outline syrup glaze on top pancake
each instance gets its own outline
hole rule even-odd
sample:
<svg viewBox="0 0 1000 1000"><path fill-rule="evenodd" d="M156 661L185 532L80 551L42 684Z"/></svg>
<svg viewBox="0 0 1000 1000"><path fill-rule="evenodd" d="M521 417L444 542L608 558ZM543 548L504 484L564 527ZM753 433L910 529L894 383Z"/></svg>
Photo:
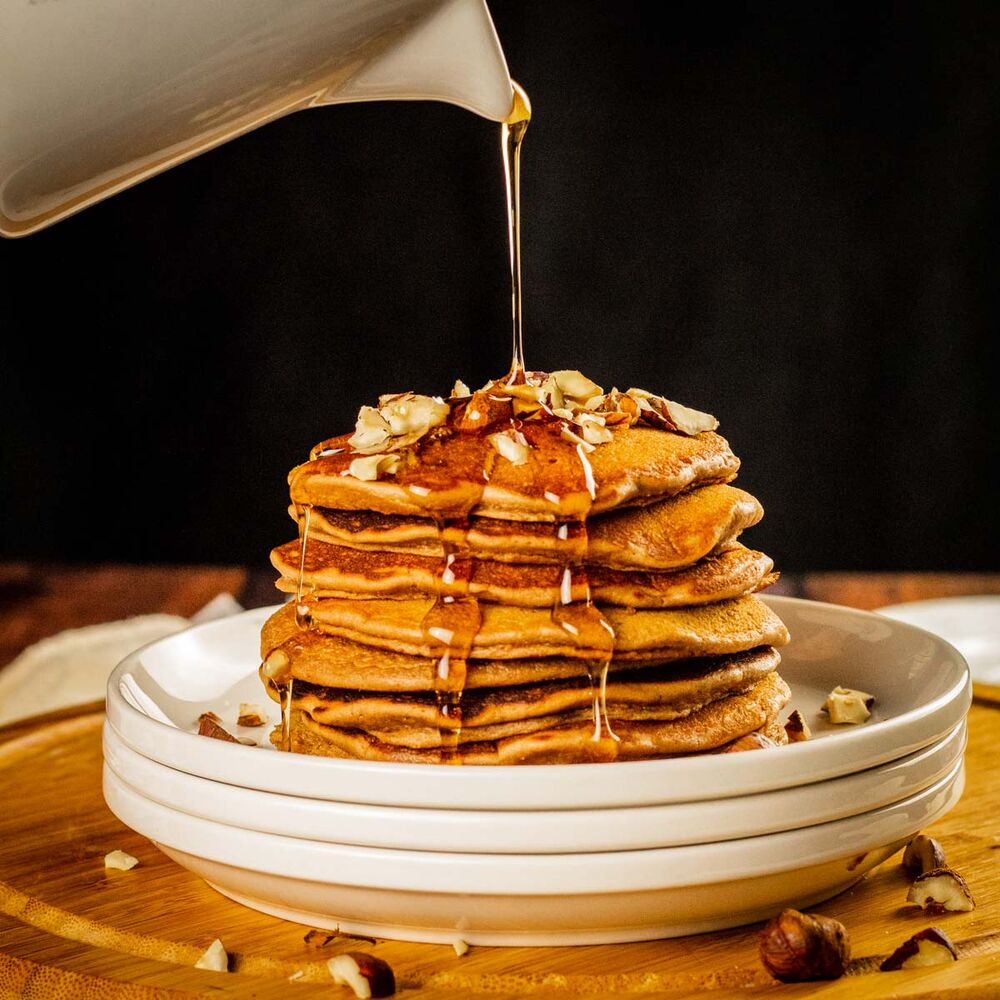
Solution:
<svg viewBox="0 0 1000 1000"><path fill-rule="evenodd" d="M580 519L627 504L643 504L674 495L694 485L731 482L740 465L724 439L711 431L690 437L640 427L620 428L611 441L587 455L593 478L593 498L589 495L575 447L547 425L522 423L517 430L527 440L530 456L527 467L501 459L484 434L448 430L425 440L403 459L394 477L367 482L345 474L354 458L345 435L321 443L319 456L292 470L289 479L291 499L296 503L346 510L371 510L389 514L444 518L465 517L471 513L506 520L555 522Z"/></svg>
<svg viewBox="0 0 1000 1000"><path fill-rule="evenodd" d="M378 407L362 407L354 434L324 441L288 478L301 538L272 553L286 591L294 591L295 635L274 641L275 628L264 627L262 676L284 705L279 745L289 748L314 730L347 731L315 720L327 710L308 689L295 693L295 680L325 684L345 672L331 669L330 651L377 650L378 667L364 690L422 690L432 683L438 727L418 726L397 738L456 762L472 760L463 748L485 741L471 717L466 723L461 700L474 672L479 690L570 678L586 678L594 723L585 755L614 759L619 741L606 707L610 669L745 652L787 641L782 623L749 593L773 580L769 558L735 543L737 533L760 518L760 506L748 493L726 487L739 465L711 417L639 390L606 393L578 372L530 373L517 369L475 393L457 390L449 400L405 394L380 398ZM581 707L577 703L537 716L533 725L573 731ZM522 718L491 722L490 739L521 738ZM671 744L642 730L625 754L641 744L660 754ZM365 725L362 744L389 731ZM642 726L650 722L622 717L616 721ZM779 688L771 680L767 703Z"/></svg>

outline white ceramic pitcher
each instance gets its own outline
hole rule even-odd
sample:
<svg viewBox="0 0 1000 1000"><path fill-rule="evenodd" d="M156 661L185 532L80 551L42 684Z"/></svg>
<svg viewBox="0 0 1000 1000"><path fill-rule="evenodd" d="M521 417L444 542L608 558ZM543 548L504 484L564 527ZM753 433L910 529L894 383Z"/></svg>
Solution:
<svg viewBox="0 0 1000 1000"><path fill-rule="evenodd" d="M456 104L500 122L512 110L512 84L485 0L0 0L0 234L13 237L31 233L190 157L292 111L344 101L433 99Z"/></svg>

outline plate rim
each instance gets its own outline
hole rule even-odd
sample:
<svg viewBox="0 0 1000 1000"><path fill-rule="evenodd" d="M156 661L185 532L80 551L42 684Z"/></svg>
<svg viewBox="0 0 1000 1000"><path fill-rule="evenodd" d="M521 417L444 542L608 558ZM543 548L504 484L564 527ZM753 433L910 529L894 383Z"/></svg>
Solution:
<svg viewBox="0 0 1000 1000"><path fill-rule="evenodd" d="M642 783L666 782L680 766L698 778L700 772L711 772L713 786L698 794L665 801L690 801L758 792L803 783L802 771L818 781L888 762L934 742L965 716L972 698L969 667L959 651L948 641L917 626L868 611L800 598L764 595L761 599L779 613L782 606L816 609L892 623L896 628L911 629L929 637L955 660L959 673L952 685L934 699L885 721L837 734L838 758L868 743L886 743L891 749L864 757L862 765L830 765L813 770L817 760L829 755L829 739L803 742L781 748L782 761L798 764L799 777L769 777L747 782L744 776L755 769L754 754L702 755L689 759L671 758L623 762L573 765L576 786L588 786L587 777L608 776L608 768L628 768L627 774ZM494 785L518 775L521 788L527 771L542 785L564 786L566 764L480 766L459 768L448 765L354 760L292 754L283 756L279 769L303 776L303 781L320 785L337 775L384 783L393 778L448 784L453 790L440 801L453 802L459 792L466 796L478 784L489 782ZM108 678L107 716L120 737L135 750L176 769L216 780L223 769L252 773L249 754L260 753L260 749L213 741L209 768L195 770L146 750L131 738L136 731L141 742L148 726L158 746L194 747L190 740L204 739L146 716L126 703L118 688L119 677L152 647L176 639L176 635L152 642L125 657ZM952 707L959 708L958 715L912 744L886 738ZM198 625L177 635L262 621L283 604L248 610L236 616ZM603 795L591 799L609 807L637 803ZM279 792L288 790L257 779L252 787ZM295 794L323 799L323 792L309 794L296 782ZM408 805L418 797L412 794L393 801L392 805ZM498 806L492 802L490 808L522 809L533 807L520 804ZM368 797L351 801L378 803L385 801ZM561 808L600 808L571 804ZM525 801L543 798L537 794L525 796ZM472 800L483 801L483 794L472 794ZM224 767L210 764L217 759ZM729 780L717 782L721 775Z"/></svg>

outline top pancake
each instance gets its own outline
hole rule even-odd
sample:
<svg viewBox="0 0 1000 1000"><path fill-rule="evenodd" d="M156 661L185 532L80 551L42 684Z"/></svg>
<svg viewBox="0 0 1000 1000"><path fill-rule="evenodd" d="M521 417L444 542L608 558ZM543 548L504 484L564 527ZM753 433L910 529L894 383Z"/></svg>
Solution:
<svg viewBox="0 0 1000 1000"><path fill-rule="evenodd" d="M340 452L322 455L293 469L289 477L292 502L344 510L370 510L386 514L449 518L472 514L505 520L550 522L576 519L627 505L641 505L672 496L695 485L730 482L740 466L724 438L710 431L688 436L645 427L617 427L611 441L587 453L561 437L552 425L524 423L520 430L530 447L528 461L519 466L499 456L484 435L451 430L418 441L403 458L396 475L368 482L347 473L355 454L349 449L347 435L324 442L324 450Z"/></svg>

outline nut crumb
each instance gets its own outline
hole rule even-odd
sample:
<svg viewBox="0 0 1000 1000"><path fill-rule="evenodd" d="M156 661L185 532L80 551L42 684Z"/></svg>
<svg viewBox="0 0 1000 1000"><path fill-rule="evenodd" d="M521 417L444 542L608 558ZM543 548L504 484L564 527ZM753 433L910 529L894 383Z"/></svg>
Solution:
<svg viewBox="0 0 1000 1000"><path fill-rule="evenodd" d="M935 839L921 834L913 838L905 848L902 859L902 866L914 876L919 876L934 869L946 868L946 861L944 852L939 842Z"/></svg>
<svg viewBox="0 0 1000 1000"><path fill-rule="evenodd" d="M105 855L104 861L104 865L106 869L125 871L131 870L139 863L137 858L121 850L115 850Z"/></svg>
<svg viewBox="0 0 1000 1000"><path fill-rule="evenodd" d="M967 912L975 909L975 903L965 879L951 868L941 867L924 872L914 881L907 896L907 902L917 904L931 912Z"/></svg>
<svg viewBox="0 0 1000 1000"><path fill-rule="evenodd" d="M912 936L893 952L880 966L880 971L892 971L947 963L956 961L958 957L954 944L941 928L929 927Z"/></svg>
<svg viewBox="0 0 1000 1000"><path fill-rule="evenodd" d="M875 701L874 696L865 692L837 686L829 693L821 711L826 712L832 724L859 724L865 722L870 716L870 710Z"/></svg>
<svg viewBox="0 0 1000 1000"><path fill-rule="evenodd" d="M458 957L461 957L468 953L469 949L468 943L462 939L456 939L452 944L453 949Z"/></svg>
<svg viewBox="0 0 1000 1000"><path fill-rule="evenodd" d="M195 964L195 968L211 971L224 972L229 972L229 957L220 939L216 938Z"/></svg>
<svg viewBox="0 0 1000 1000"><path fill-rule="evenodd" d="M214 713L208 712L199 716L198 723L198 735L220 740L225 742L238 743L237 739L219 724L219 718Z"/></svg>
<svg viewBox="0 0 1000 1000"><path fill-rule="evenodd" d="M811 732L800 711L796 709L789 716L784 725L789 742L802 742L811 739Z"/></svg>
<svg viewBox="0 0 1000 1000"><path fill-rule="evenodd" d="M255 703L240 703L237 721L237 726L256 727L263 726L267 720L266 714L261 706Z"/></svg>
<svg viewBox="0 0 1000 1000"><path fill-rule="evenodd" d="M305 972L300 969L295 971L286 978L290 982L295 982L305 977Z"/></svg>
<svg viewBox="0 0 1000 1000"><path fill-rule="evenodd" d="M329 972L335 983L348 986L360 1000L390 996L395 992L396 985L392 969L385 961L365 953L348 952L330 959L327 963Z"/></svg>

